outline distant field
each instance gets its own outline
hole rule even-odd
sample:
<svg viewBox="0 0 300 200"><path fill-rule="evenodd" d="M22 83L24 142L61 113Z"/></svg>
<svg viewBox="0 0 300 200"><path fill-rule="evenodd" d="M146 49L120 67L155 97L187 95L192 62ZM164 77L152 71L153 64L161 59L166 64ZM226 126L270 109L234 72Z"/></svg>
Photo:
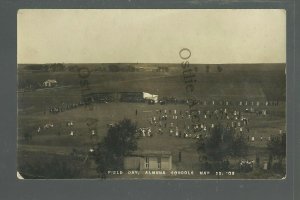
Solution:
<svg viewBox="0 0 300 200"><path fill-rule="evenodd" d="M166 96L172 96L176 98L186 98L185 86L183 82L182 69L177 64L167 72L153 72L149 71L135 72L101 72L91 71L90 75L87 79L90 86L90 91L81 91L80 86L80 79L77 72L35 72L19 70L18 77L19 81L33 80L40 83L48 79L54 79L58 81L59 87L51 89L39 89L33 92L18 92L19 102L19 108L40 106L40 107L51 104L56 104L63 101L68 102L79 101L82 93L95 92L147 92L157 94L161 97ZM281 100L285 100L285 82L284 65L275 65L275 67L271 65L253 65L237 66L224 66L222 72L214 72L206 73L201 65L196 73L196 79L194 96L200 99L234 99L238 100L245 99L258 99Z"/></svg>

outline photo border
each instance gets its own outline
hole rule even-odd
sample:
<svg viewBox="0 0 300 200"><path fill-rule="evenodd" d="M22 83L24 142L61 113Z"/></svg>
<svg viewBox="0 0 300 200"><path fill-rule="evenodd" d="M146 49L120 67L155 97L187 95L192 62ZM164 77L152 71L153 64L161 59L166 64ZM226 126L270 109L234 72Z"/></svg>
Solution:
<svg viewBox="0 0 300 200"><path fill-rule="evenodd" d="M20 0L16 1L2 0L0 4L0 22L1 26L0 37L1 79L2 105L1 113L0 160L0 199L70 199L74 200L81 199L195 199L265 199L278 200L285 199L289 200L296 199L295 195L299 195L299 191L295 187L296 183L299 187L299 169L298 173L295 167L299 168L299 158L295 159L299 152L299 134L295 131L300 129L299 117L300 85L300 67L296 67L296 61L299 66L299 58L296 58L296 49L295 42L300 40L294 40L296 30L295 19L295 1L279 1L275 0L247 1L191 1L187 2L182 0L173 1L169 0L161 1L156 0L147 2L143 1L101 1L67 0L63 1L57 0L48 0L40 1L36 0L24 1ZM27 8L49 9L54 8L58 9L65 8L79 9L144 8L158 8L179 9L183 8L204 9L212 8L233 9L256 9L260 8L269 9L286 9L287 13L287 92L287 165L287 178L283 180L104 180L94 179L72 180L18 180L16 176L17 106L17 52L17 10Z"/></svg>

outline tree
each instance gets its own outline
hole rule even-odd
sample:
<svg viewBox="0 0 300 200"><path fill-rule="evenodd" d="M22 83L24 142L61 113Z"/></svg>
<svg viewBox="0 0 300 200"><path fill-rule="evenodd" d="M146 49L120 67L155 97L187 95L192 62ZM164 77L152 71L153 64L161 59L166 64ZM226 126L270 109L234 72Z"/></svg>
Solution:
<svg viewBox="0 0 300 200"><path fill-rule="evenodd" d="M196 72L198 72L198 67L196 65L194 68L195 73Z"/></svg>
<svg viewBox="0 0 300 200"><path fill-rule="evenodd" d="M65 66L61 63L53 63L55 64L50 64L48 67L48 71L56 72L63 71L65 70Z"/></svg>
<svg viewBox="0 0 300 200"><path fill-rule="evenodd" d="M286 135L285 133L280 136L275 137L271 137L271 139L268 143L267 146L270 153L272 155L279 160L282 160L286 155Z"/></svg>
<svg viewBox="0 0 300 200"><path fill-rule="evenodd" d="M280 169L278 170L282 170L283 168L283 161L286 155L286 135L284 132L281 136L277 136L271 137L271 139L267 144L267 148L269 152L269 157L273 159L268 159L271 160L275 159L279 162L277 164L276 162L276 167ZM268 163L271 165L272 163L273 162Z"/></svg>
<svg viewBox="0 0 300 200"><path fill-rule="evenodd" d="M113 64L108 66L110 72L119 72L120 70L120 66L116 64Z"/></svg>
<svg viewBox="0 0 300 200"><path fill-rule="evenodd" d="M210 70L210 66L208 65L206 65L206 71L208 74Z"/></svg>
<svg viewBox="0 0 300 200"><path fill-rule="evenodd" d="M223 68L219 65L217 67L218 72L222 72Z"/></svg>
<svg viewBox="0 0 300 200"><path fill-rule="evenodd" d="M217 124L213 129L212 128L208 137L200 137L197 143L197 149L199 154L205 154L204 159L206 166L212 165L213 170L225 170L229 165L228 157L238 157L245 156L248 150L248 146L246 138L241 134L236 134L233 129L225 128L220 124Z"/></svg>
<svg viewBox="0 0 300 200"><path fill-rule="evenodd" d="M243 134L237 134L236 136L235 134L232 144L232 156L235 157L242 157L247 155L248 151L248 144L246 138Z"/></svg>
<svg viewBox="0 0 300 200"><path fill-rule="evenodd" d="M38 71L48 71L48 66L43 64L34 64L30 65L26 65L24 68L25 70Z"/></svg>
<svg viewBox="0 0 300 200"><path fill-rule="evenodd" d="M93 154L95 162L97 165L96 171L100 174L101 178L106 178L107 172L109 169L114 170L119 170L120 166L118 162L117 157L114 156L112 152L109 151L105 143L104 142L100 142L97 146L97 147L94 153Z"/></svg>
<svg viewBox="0 0 300 200"><path fill-rule="evenodd" d="M113 126L109 128L107 135L102 142L98 143L97 147L94 154L95 161L97 165L97 170L101 177L105 178L108 170L119 170L123 168L123 161L124 157L128 155L133 151L137 149L137 145L136 130L137 129L136 124L132 122L128 119L124 119L118 123Z"/></svg>
<svg viewBox="0 0 300 200"><path fill-rule="evenodd" d="M32 139L32 134L28 132L25 132L24 135L24 139L26 142L30 142Z"/></svg>
<svg viewBox="0 0 300 200"><path fill-rule="evenodd" d="M66 156L54 155L38 155L37 157L33 156L27 156L30 157L23 160L19 160L18 169L23 177L26 178L36 179L40 178L45 179L64 179L77 178L82 177L83 170L86 168L87 162L84 162L84 157L76 155L77 156L71 155Z"/></svg>

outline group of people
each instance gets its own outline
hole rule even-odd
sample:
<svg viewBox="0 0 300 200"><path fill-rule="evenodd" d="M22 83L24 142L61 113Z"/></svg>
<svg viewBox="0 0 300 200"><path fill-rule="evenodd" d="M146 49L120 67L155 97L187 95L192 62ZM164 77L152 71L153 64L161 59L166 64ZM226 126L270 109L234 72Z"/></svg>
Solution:
<svg viewBox="0 0 300 200"><path fill-rule="evenodd" d="M278 106L278 101L267 101L263 102L257 101L240 101L237 106L232 107L226 106L233 103L229 101L219 101L226 105L224 106L218 106L215 101L208 102L204 100L203 104L215 105L216 106L199 107L199 109L195 111L175 109L159 109L152 111L151 116L141 116L147 118L148 123L137 131L137 135L141 137L151 137L155 135L160 135L167 134L171 136L187 138L194 138L207 137L212 129L220 122L224 128L229 129L241 134L247 134L248 141L254 142L256 139L262 141L266 139L270 140L270 137L265 138L262 136L256 136L257 138L250 136L250 128L249 123L251 116L266 116L269 114L267 106ZM192 119L196 115L197 119L197 123L193 123ZM136 110L134 115L138 116L138 110Z"/></svg>
<svg viewBox="0 0 300 200"><path fill-rule="evenodd" d="M241 160L239 164L241 165L239 167L241 171L246 172L252 171L254 166L254 160Z"/></svg>
<svg viewBox="0 0 300 200"><path fill-rule="evenodd" d="M209 105L229 106L259 106L263 105L268 106L278 106L280 102L277 100L266 100L268 101L250 100L235 101L231 100L197 100L197 104L200 105L204 106ZM174 97L164 97L158 102L161 104L187 104L191 103L188 101L190 100L178 99Z"/></svg>
<svg viewBox="0 0 300 200"><path fill-rule="evenodd" d="M45 129L49 129L54 127L54 124L51 122L49 122L47 123L42 126L44 130ZM40 133L42 130L41 126L39 126L37 130L37 133Z"/></svg>
<svg viewBox="0 0 300 200"><path fill-rule="evenodd" d="M75 136L75 131L73 125L74 127L74 123L73 121L70 121L66 122L67 131L70 136ZM54 123L53 122L49 122L45 124L42 127L42 129L40 125L37 129L37 133L39 134L42 133L43 130L49 129L54 127ZM89 133L87 133L91 136L95 136L96 134L96 130L94 129L89 129Z"/></svg>
<svg viewBox="0 0 300 200"><path fill-rule="evenodd" d="M49 112L50 113L55 114L66 111L77 108L81 106L85 106L87 104L81 101L78 103L63 103L60 105L53 106L49 106L48 110Z"/></svg>
<svg viewBox="0 0 300 200"><path fill-rule="evenodd" d="M251 116L265 116L269 115L268 106L279 106L279 101L224 101L218 101L212 100L210 101L197 101L198 109L191 111L187 109L168 109L164 108L155 110L150 115L146 116L148 122L137 130L137 135L143 137L151 137L155 135L160 135L167 134L171 136L186 138L194 138L207 137L212 129L220 122L226 129L231 129L240 134L246 133L248 136L248 141L255 141L254 135L250 137L250 133L249 118ZM49 113L58 113L85 105L83 101L79 103L64 103L60 106L55 106L49 107ZM140 112L136 109L134 114L139 118ZM68 122L67 124L68 128L73 126L73 122ZM74 136L75 135L75 131L71 130L69 135ZM195 115L197 118L197 123L193 122ZM91 130L91 135L95 135L95 130ZM177 101L174 97L168 102ZM261 135L259 138L262 141L264 139ZM42 128L38 127L38 132L40 132ZM52 126L48 125L46 126L50 127Z"/></svg>

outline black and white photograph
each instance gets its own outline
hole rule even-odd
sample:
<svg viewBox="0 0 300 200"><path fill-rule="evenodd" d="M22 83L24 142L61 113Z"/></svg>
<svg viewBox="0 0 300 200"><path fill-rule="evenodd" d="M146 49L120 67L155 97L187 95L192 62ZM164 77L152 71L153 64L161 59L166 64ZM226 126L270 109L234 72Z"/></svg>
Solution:
<svg viewBox="0 0 300 200"><path fill-rule="evenodd" d="M18 104L17 117L17 179L24 179L206 179L245 179L258 180L275 179L280 180L286 178L286 139L287 135L286 114L286 11L282 9L132 9L125 10L115 9L106 10L97 9L19 9L17 16L17 97Z"/></svg>

